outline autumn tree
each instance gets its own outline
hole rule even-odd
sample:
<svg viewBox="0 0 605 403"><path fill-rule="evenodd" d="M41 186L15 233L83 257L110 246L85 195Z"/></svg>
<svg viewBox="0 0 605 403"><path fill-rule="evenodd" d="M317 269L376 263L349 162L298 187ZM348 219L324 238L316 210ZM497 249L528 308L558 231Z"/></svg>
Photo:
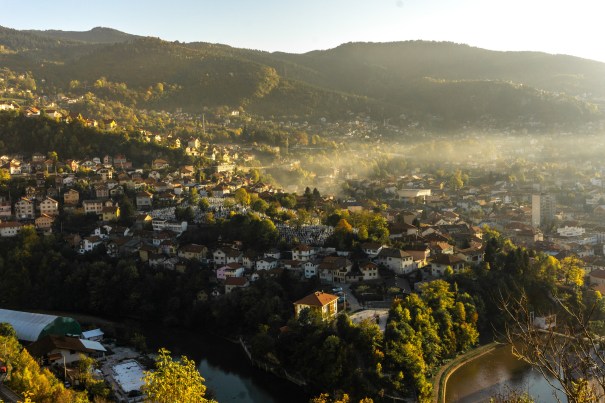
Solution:
<svg viewBox="0 0 605 403"><path fill-rule="evenodd" d="M156 371L146 371L143 379L144 383L142 390L146 402L161 403L171 403L175 402L188 403L204 403L213 401L204 397L206 392L205 380L200 374L197 369L194 361L182 356L180 361L173 360L168 350L161 348L155 362Z"/></svg>
<svg viewBox="0 0 605 403"><path fill-rule="evenodd" d="M552 388L565 396L569 403L584 403L600 401L605 397L605 353L601 346L601 337L594 333L590 325L592 317L603 303L600 293L588 291L592 297L579 306L571 301L553 297L554 303L552 309L557 311L556 326L548 326L544 329L536 326L533 320L535 312L526 292L521 292L520 296L501 296L501 310L508 320L505 334L512 347L513 354L519 359L528 363L543 376Z"/></svg>

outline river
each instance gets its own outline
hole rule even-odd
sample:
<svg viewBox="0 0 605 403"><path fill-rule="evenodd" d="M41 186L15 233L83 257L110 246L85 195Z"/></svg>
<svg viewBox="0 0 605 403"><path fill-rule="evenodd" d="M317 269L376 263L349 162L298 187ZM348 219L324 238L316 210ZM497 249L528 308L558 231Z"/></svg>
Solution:
<svg viewBox="0 0 605 403"><path fill-rule="evenodd" d="M512 354L510 345L504 345L461 366L450 376L446 386L446 402L472 403L489 401L489 398L499 393L505 393L511 390L529 393L537 403L549 403L557 400L553 397L553 389L538 371L532 369L528 364L516 359ZM561 401L566 402L565 398L559 394Z"/></svg>
<svg viewBox="0 0 605 403"><path fill-rule="evenodd" d="M233 343L218 337L200 336L184 331L164 331L154 328L144 330L145 335L149 346L154 349L162 346L170 350L173 355L184 355L198 363L198 368L201 374L205 379L205 383L211 396L220 403L232 402L245 403L278 403L282 402L307 403L312 396L296 385L252 366L239 344Z"/></svg>

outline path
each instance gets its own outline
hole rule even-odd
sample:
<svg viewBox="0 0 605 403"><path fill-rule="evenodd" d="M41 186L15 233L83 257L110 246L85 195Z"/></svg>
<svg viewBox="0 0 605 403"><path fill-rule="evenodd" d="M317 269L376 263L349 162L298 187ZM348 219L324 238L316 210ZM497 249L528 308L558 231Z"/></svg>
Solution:
<svg viewBox="0 0 605 403"><path fill-rule="evenodd" d="M16 394L11 390L1 383L0 384L0 400L1 400L7 403L16 403L22 399L21 397Z"/></svg>

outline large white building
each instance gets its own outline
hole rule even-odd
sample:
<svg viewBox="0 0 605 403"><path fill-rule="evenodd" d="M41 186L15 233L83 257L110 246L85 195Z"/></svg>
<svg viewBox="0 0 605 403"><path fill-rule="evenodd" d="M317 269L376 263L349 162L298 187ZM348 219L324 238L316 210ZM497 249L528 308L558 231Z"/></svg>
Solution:
<svg viewBox="0 0 605 403"><path fill-rule="evenodd" d="M557 232L559 236L566 237L576 237L581 236L585 234L585 229L581 227L574 227L564 226L566 227L557 228Z"/></svg>

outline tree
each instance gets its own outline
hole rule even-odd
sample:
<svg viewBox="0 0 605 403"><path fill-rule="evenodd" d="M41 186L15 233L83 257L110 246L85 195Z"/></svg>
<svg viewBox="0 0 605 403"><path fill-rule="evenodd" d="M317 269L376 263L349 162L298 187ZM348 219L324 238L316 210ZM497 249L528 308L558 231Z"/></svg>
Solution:
<svg viewBox="0 0 605 403"><path fill-rule="evenodd" d="M0 336L8 337L17 338L17 334L15 330L10 323L3 322L1 323L0 324Z"/></svg>
<svg viewBox="0 0 605 403"><path fill-rule="evenodd" d="M204 212L208 211L210 207L210 203L208 199L209 198L203 197L199 200L199 206L200 210Z"/></svg>
<svg viewBox="0 0 605 403"><path fill-rule="evenodd" d="M144 384L142 388L143 393L147 402L161 403L171 403L175 402L190 403L197 403L214 402L211 400L204 398L206 390L205 381L198 371L194 361L182 356L180 361L173 360L168 350L161 348L158 353L155 364L156 371L146 371L143 380Z"/></svg>
<svg viewBox="0 0 605 403"><path fill-rule="evenodd" d="M264 213L267 209L269 206L269 204L264 200L259 198L253 202L251 206L253 210L259 212Z"/></svg>
<svg viewBox="0 0 605 403"><path fill-rule="evenodd" d="M519 297L501 296L501 309L509 322L506 327L506 339L511 342L513 354L519 359L528 363L544 377L552 388L565 395L569 403L585 403L603 400L605 388L605 351L600 348L601 337L595 334L590 327L590 319L602 301L601 295L595 295L592 302L587 306L574 306L573 302L554 297L555 307L558 311L556 325L545 329L539 329L533 322L534 314L526 292L521 292Z"/></svg>
<svg viewBox="0 0 605 403"><path fill-rule="evenodd" d="M243 188L240 188L235 191L234 196L236 202L243 206L246 206L250 204L250 196L247 191Z"/></svg>

